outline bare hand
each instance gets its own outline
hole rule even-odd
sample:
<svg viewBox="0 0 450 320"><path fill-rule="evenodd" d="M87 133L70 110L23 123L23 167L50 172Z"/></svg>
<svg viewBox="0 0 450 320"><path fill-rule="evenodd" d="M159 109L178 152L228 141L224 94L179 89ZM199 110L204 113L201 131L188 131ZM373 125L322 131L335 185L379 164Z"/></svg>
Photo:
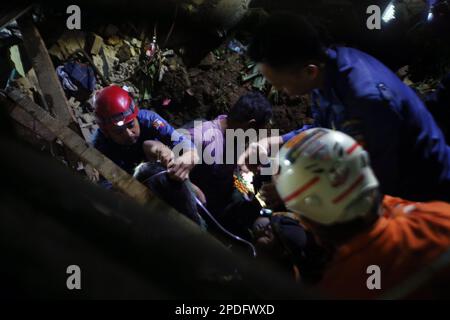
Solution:
<svg viewBox="0 0 450 320"><path fill-rule="evenodd" d="M255 174L259 172L261 165L269 163L269 153L272 146L276 144L278 145L282 143L282 138L277 136L273 137L264 138L255 143L250 144L249 148L239 157L238 161L238 165L243 172L247 172L251 171Z"/></svg>
<svg viewBox="0 0 450 320"><path fill-rule="evenodd" d="M262 200L265 202L267 207L273 209L274 209L283 205L283 202L279 195L277 191L274 183L266 183L264 184L263 184L259 192Z"/></svg>
<svg viewBox="0 0 450 320"><path fill-rule="evenodd" d="M162 143L157 141L145 141L143 146L144 152L149 160L155 160L161 163L164 167L168 168L168 167L173 165L174 159L174 155L172 151L168 147Z"/></svg>
<svg viewBox="0 0 450 320"><path fill-rule="evenodd" d="M173 160L168 166L168 172L170 177L176 180L183 181L188 179L190 172L195 165L198 161L198 157L196 151L192 150L185 153L181 156Z"/></svg>

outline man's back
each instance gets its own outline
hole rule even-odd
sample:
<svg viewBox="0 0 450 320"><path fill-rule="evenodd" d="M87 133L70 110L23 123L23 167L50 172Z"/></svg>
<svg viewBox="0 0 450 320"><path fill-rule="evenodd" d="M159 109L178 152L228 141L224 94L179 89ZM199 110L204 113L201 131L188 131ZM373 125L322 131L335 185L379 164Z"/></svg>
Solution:
<svg viewBox="0 0 450 320"><path fill-rule="evenodd" d="M226 119L226 115L221 115L214 120L203 122L202 124L189 130L191 137L198 150L202 152L202 163L195 166L190 175L191 180L195 184L204 192L207 199L208 205L214 212L225 209L225 207L230 201L233 190L233 173L235 169L235 164L226 164L225 149L225 135L220 125L221 120Z"/></svg>
<svg viewBox="0 0 450 320"><path fill-rule="evenodd" d="M411 88L407 86L390 70L375 58L358 50L344 47L328 50L328 60L326 70L325 88L318 94L331 102L329 106L321 106L331 109L337 123L324 123L319 125L336 128L353 136L369 151L373 168L380 181L382 192L415 200L450 200L450 150L441 131L423 103Z"/></svg>

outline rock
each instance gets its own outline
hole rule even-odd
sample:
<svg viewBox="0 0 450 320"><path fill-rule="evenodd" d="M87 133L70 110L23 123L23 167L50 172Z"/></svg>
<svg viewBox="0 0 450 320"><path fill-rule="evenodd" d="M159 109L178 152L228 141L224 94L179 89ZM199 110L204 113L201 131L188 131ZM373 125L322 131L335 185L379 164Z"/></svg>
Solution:
<svg viewBox="0 0 450 320"><path fill-rule="evenodd" d="M109 45L116 46L121 44L122 43L122 39L121 39L117 36L112 36L107 38L106 43Z"/></svg>
<svg viewBox="0 0 450 320"><path fill-rule="evenodd" d="M409 65L405 65L407 66L404 66L398 69L396 73L398 77L402 79L406 78L409 74L410 73L409 69Z"/></svg>
<svg viewBox="0 0 450 320"><path fill-rule="evenodd" d="M130 86L128 79L134 75L135 71L135 70L139 63L139 57L136 56L125 62L120 63L113 69L111 74L110 75L110 80L115 83L120 83L118 84Z"/></svg>
<svg viewBox="0 0 450 320"><path fill-rule="evenodd" d="M173 62L169 63L169 70L172 71L176 71L178 68L178 66L176 62L175 61L171 61Z"/></svg>
<svg viewBox="0 0 450 320"><path fill-rule="evenodd" d="M134 47L131 46L130 49L131 56L133 57L137 55L137 53Z"/></svg>
<svg viewBox="0 0 450 320"><path fill-rule="evenodd" d="M198 76L202 73L202 70L194 68L190 68L192 69L189 69L188 73L191 78L194 78Z"/></svg>
<svg viewBox="0 0 450 320"><path fill-rule="evenodd" d="M110 24L105 28L104 33L105 37L108 38L116 35L119 30L115 25Z"/></svg>
<svg viewBox="0 0 450 320"><path fill-rule="evenodd" d="M126 40L124 40L124 42L129 48L131 57L137 56L135 55L137 54L135 48L131 42Z"/></svg>
<svg viewBox="0 0 450 320"><path fill-rule="evenodd" d="M85 36L84 32L75 30L66 31L49 50L50 54L55 56L62 61L67 59L77 50L85 47Z"/></svg>
<svg viewBox="0 0 450 320"><path fill-rule="evenodd" d="M132 57L132 52L131 54L130 46L124 43L119 49L116 55L116 56L119 60L119 63L127 61Z"/></svg>
<svg viewBox="0 0 450 320"><path fill-rule="evenodd" d="M95 34L92 34L91 39L91 44L90 49L86 50L89 52L93 55L95 55L99 54L99 52L103 45L103 39L99 36Z"/></svg>
<svg viewBox="0 0 450 320"><path fill-rule="evenodd" d="M94 55L92 58L94 64L101 72L103 69L103 59L98 55Z"/></svg>
<svg viewBox="0 0 450 320"><path fill-rule="evenodd" d="M13 80L9 82L9 84L11 87L19 89L21 92L25 94L31 98L33 98L33 90L34 90L33 86L27 77L20 77L18 78Z"/></svg>
<svg viewBox="0 0 450 320"><path fill-rule="evenodd" d="M404 83L408 86L413 86L414 84L414 82L413 82L409 79L410 78L406 76L403 80L403 84Z"/></svg>
<svg viewBox="0 0 450 320"><path fill-rule="evenodd" d="M80 102L75 99L74 97L70 97L68 100L68 103L70 107L74 108L78 108L80 106Z"/></svg>
<svg viewBox="0 0 450 320"><path fill-rule="evenodd" d="M95 122L95 118L92 114L88 113L85 113L81 115L82 120L86 123L93 123Z"/></svg>
<svg viewBox="0 0 450 320"><path fill-rule="evenodd" d="M170 49L171 50L167 50L162 53L162 56L165 57L173 57L175 54L174 50Z"/></svg>
<svg viewBox="0 0 450 320"><path fill-rule="evenodd" d="M216 63L216 59L215 55L211 52L204 58L203 59L199 64L199 67L203 69L209 69Z"/></svg>
<svg viewBox="0 0 450 320"><path fill-rule="evenodd" d="M93 57L93 61L96 66L102 73L107 79L111 74L115 65L119 63L119 59L116 57L117 53L117 51L112 46L104 45L100 51L98 55L94 55Z"/></svg>
<svg viewBox="0 0 450 320"><path fill-rule="evenodd" d="M60 48L58 44L56 43L48 50L49 54L55 57L60 61L64 61L65 59L65 57Z"/></svg>
<svg viewBox="0 0 450 320"><path fill-rule="evenodd" d="M134 37L131 41L131 44L135 47L139 49L140 49L142 45L142 41L139 40L135 38Z"/></svg>

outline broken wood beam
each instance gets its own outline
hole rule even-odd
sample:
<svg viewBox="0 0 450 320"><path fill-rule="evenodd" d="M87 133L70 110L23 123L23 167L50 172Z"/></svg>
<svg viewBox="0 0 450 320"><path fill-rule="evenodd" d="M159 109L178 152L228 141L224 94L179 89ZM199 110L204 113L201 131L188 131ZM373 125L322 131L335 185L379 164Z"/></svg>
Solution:
<svg viewBox="0 0 450 320"><path fill-rule="evenodd" d="M19 6L15 3L15 8L10 8L5 10L3 15L0 18L0 30L7 26L10 23L15 20L19 18L26 13L32 8L32 5L23 5Z"/></svg>
<svg viewBox="0 0 450 320"><path fill-rule="evenodd" d="M39 122L34 119L31 115L20 106L10 99L7 98L3 93L3 91L0 91L0 106L4 107L8 115L19 125L28 133L38 137L52 144L56 144L56 136ZM70 150L64 147L65 157L69 167L76 170L79 166L79 158ZM98 179L97 175L92 166L86 164L84 167L85 172L90 181L97 181ZM76 132L80 131L79 127L72 122L69 127ZM33 144L33 141L24 136L21 137ZM83 135L86 141L86 136ZM83 129L81 129L82 133ZM23 135L22 131L21 135Z"/></svg>
<svg viewBox="0 0 450 320"><path fill-rule="evenodd" d="M151 195L149 189L139 182L96 149L92 147L82 138L58 119L52 117L51 115L36 104L27 96L16 89L7 90L8 97L15 102L18 106L22 108L43 126L63 142L64 145L78 156L83 161L95 168L104 178L111 182L115 189L129 196L142 204L146 203L151 199Z"/></svg>
<svg viewBox="0 0 450 320"><path fill-rule="evenodd" d="M37 135L41 137L45 140L50 142L56 139L56 136L51 132L44 126L39 122L34 119L31 115L18 105L12 101L2 97L0 102L6 110L10 117L18 123L24 127L32 131Z"/></svg>
<svg viewBox="0 0 450 320"><path fill-rule="evenodd" d="M44 42L38 30L32 20L31 16L25 16L17 21L23 36L23 43L27 53L31 61L39 82L39 86L50 110L57 117L59 121L66 125L73 121L64 91L56 74L55 68L48 53Z"/></svg>

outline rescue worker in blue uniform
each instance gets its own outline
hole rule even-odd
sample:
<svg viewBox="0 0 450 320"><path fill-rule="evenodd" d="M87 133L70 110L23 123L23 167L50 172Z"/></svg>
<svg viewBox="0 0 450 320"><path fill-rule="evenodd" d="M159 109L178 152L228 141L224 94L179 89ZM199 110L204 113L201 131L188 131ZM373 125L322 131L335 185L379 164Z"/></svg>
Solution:
<svg viewBox="0 0 450 320"><path fill-rule="evenodd" d="M186 149L193 148L193 144L187 139L179 133L164 119L155 112L148 110L139 110L136 117L140 130L140 134L133 144L120 144L109 138L105 134L101 129L96 131L92 142L95 148L100 151L128 173L132 174L136 166L146 159L143 146L144 142L150 140L158 141L167 146L172 148L181 143Z"/></svg>
<svg viewBox="0 0 450 320"><path fill-rule="evenodd" d="M145 184L158 196L179 211L198 223L202 223L196 208L195 199L191 193L186 191L185 182L188 178L190 171L198 161L196 149L192 142L174 129L171 125L156 113L148 110L139 110L131 96L123 89L114 84L99 91L94 98L95 115L99 128L95 134L92 142L93 146L127 172L132 175L138 165L150 160L154 162L145 166L145 174L152 173L146 179L142 179L143 166L136 171L137 179ZM112 188L111 183L103 179L99 183L107 188ZM165 170L169 171L168 174L157 174ZM175 154L174 149L178 149Z"/></svg>
<svg viewBox="0 0 450 320"><path fill-rule="evenodd" d="M267 150L274 144L282 144L304 130L314 127L321 127L335 129L349 134L368 150L375 173L380 182L382 193L417 201L432 200L450 200L450 150L441 131L419 97L390 70L374 57L356 49L340 46L325 48L322 44L315 28L301 16L283 13L270 16L255 33L249 48L249 55L259 66L262 73L277 89L283 90L293 96L311 93L314 123L279 137L272 137L260 141L261 150ZM240 162L244 170L249 158L250 149L241 157Z"/></svg>
<svg viewBox="0 0 450 320"><path fill-rule="evenodd" d="M433 116L439 126L443 132L446 139L448 145L450 142L450 73L448 73L441 81L436 90L427 95L424 99L426 105L428 109Z"/></svg>

